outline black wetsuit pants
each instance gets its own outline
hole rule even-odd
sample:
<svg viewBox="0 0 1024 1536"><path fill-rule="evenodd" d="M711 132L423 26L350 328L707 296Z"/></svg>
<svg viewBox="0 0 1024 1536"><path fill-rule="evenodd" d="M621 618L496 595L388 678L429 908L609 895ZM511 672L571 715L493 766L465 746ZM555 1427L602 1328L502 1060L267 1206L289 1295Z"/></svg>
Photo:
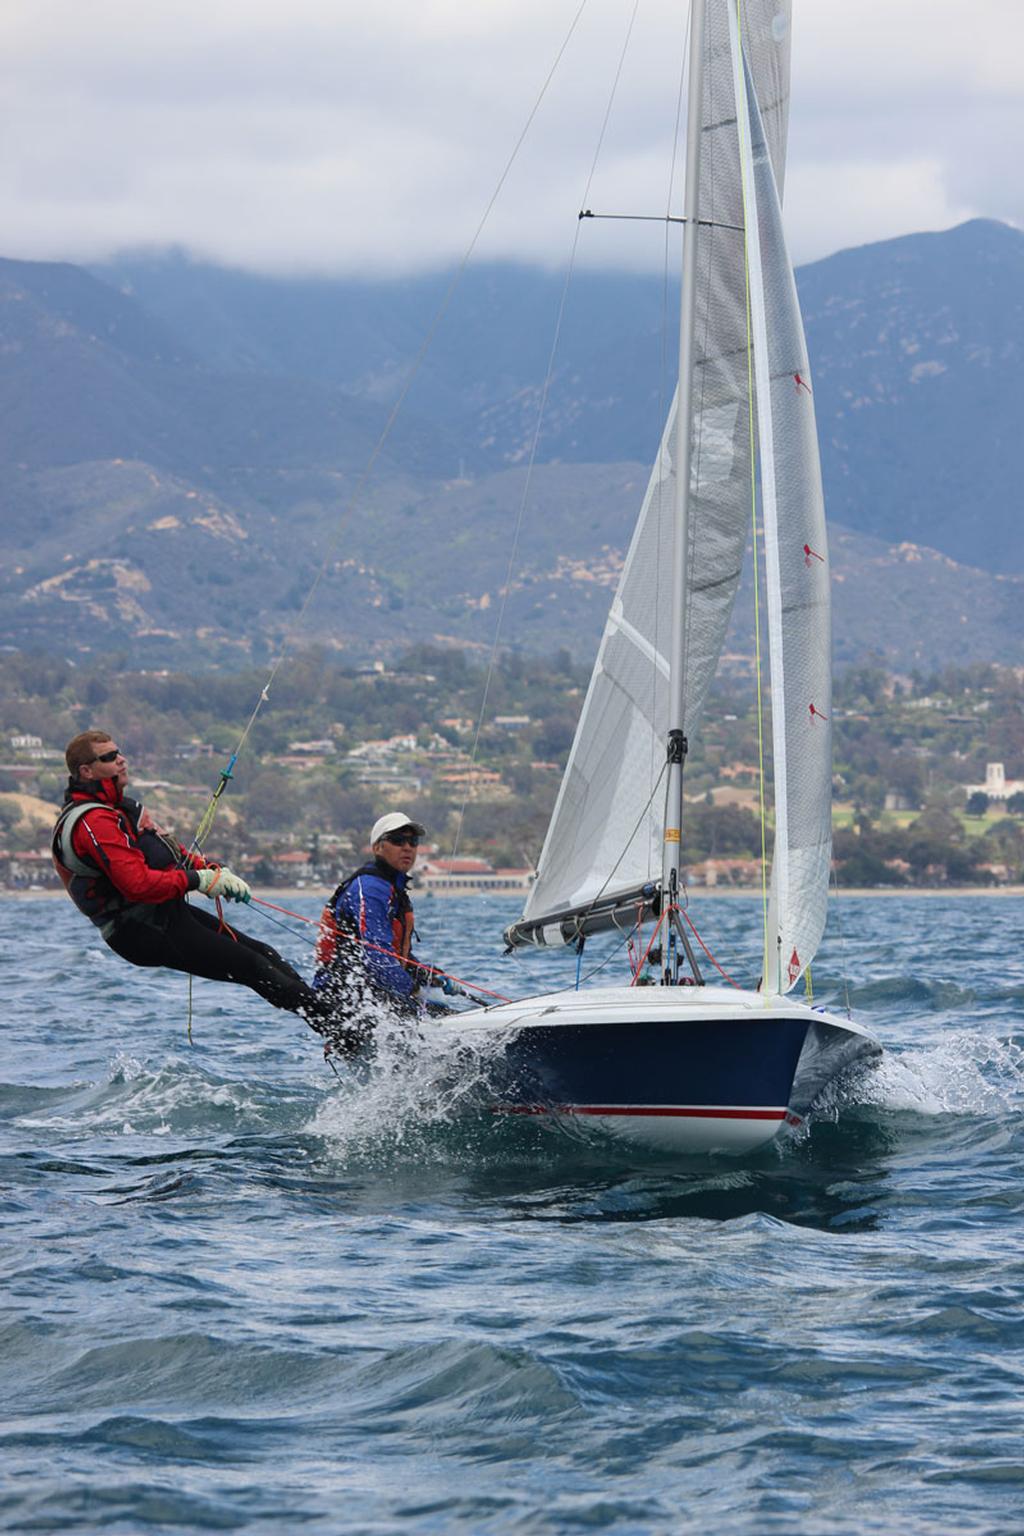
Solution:
<svg viewBox="0 0 1024 1536"><path fill-rule="evenodd" d="M301 1013L315 1028L324 1011L324 1001L275 949L233 928L229 933L212 914L176 901L159 910L151 923L128 919L120 923L107 940L108 946L129 963L145 967L163 967L214 980L246 985L276 1007Z"/></svg>

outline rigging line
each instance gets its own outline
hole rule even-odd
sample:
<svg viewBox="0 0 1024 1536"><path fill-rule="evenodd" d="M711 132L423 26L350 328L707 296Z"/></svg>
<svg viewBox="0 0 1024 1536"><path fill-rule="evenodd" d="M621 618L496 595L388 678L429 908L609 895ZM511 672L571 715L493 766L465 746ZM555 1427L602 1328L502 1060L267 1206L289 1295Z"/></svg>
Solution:
<svg viewBox="0 0 1024 1536"><path fill-rule="evenodd" d="M630 984L631 987L636 986L641 973L654 946L655 941L662 926L676 909L673 905L668 905L659 917L650 939L637 966Z"/></svg>
<svg viewBox="0 0 1024 1536"><path fill-rule="evenodd" d="M318 942L318 937L299 930L271 915L271 910L263 910L262 917L277 926L305 945L315 948ZM473 978L461 978L461 985L497 998L503 1001L512 1001L501 994L489 992L477 984ZM288 913L288 909L277 907L254 896L251 902L260 907ZM298 914L288 914L306 924L319 924L321 919L311 919ZM381 952L400 960L403 958L395 952L381 948ZM379 948L362 939L355 940L368 948ZM432 970L441 975L446 975L432 967L420 967Z"/></svg>
<svg viewBox="0 0 1024 1536"><path fill-rule="evenodd" d="M619 856L602 886L593 898L589 906L582 915L583 919L592 911L607 888L623 860L652 804L667 770L667 759L663 764L657 780L646 803L623 846Z"/></svg>
<svg viewBox="0 0 1024 1536"><path fill-rule="evenodd" d="M655 222L670 225L675 224L684 225L689 222L687 218L670 214L654 215L594 213L590 210L584 210L578 215L578 219L641 222ZM695 222L702 227L731 230L742 234L742 226L730 224L719 220L705 219L697 219Z"/></svg>
<svg viewBox="0 0 1024 1536"><path fill-rule="evenodd" d="M474 251L588 3L581 0L576 11L467 247L425 335L400 392L338 520L322 560L294 622L293 633L299 630L341 539L344 526L361 497L440 327L462 281ZM290 643L285 641L229 762L200 824L204 838L208 833L220 798L257 717L290 650Z"/></svg>
<svg viewBox="0 0 1024 1536"><path fill-rule="evenodd" d="M745 305L752 537L752 552L755 640L756 709L757 721L759 809L761 853L761 888L763 932L761 983L764 999L767 1006L770 962L769 947L766 806L765 784L764 705L761 636L759 563L758 550L756 434L754 412L753 344L746 178L741 174L740 181L744 229L743 252L745 288ZM737 101L737 134L741 137L745 127L749 130L745 107ZM742 0L736 0L738 30L742 41L743 21Z"/></svg>
<svg viewBox="0 0 1024 1536"><path fill-rule="evenodd" d="M261 914L265 920L269 921L305 944L315 947L317 942L316 938L292 927L277 917L272 916L269 911L265 911ZM253 900L259 901L258 897Z"/></svg>
<svg viewBox="0 0 1024 1536"><path fill-rule="evenodd" d="M604 969L616 958L626 946L635 930L631 929L608 954L603 960L593 967L580 978L579 987L583 987L587 981Z"/></svg>
<svg viewBox="0 0 1024 1536"><path fill-rule="evenodd" d="M580 920L584 921L597 905L622 861L651 806L667 770L667 760L663 765L658 778L645 805L624 844L617 860L602 886L585 909L581 909Z"/></svg>
<svg viewBox="0 0 1024 1536"><path fill-rule="evenodd" d="M584 210L577 216L581 219L638 222L656 222L668 225L675 224L685 224L687 220L681 217L668 214L662 215L614 214L596 214L589 210Z"/></svg>
<svg viewBox="0 0 1024 1536"><path fill-rule="evenodd" d="M836 913L840 947L840 965L845 1011L847 1018L852 1018L852 1008L849 989L849 978L845 937L842 921L842 895L839 884L837 860L833 857L831 861L831 870L836 902Z"/></svg>
<svg viewBox="0 0 1024 1536"><path fill-rule="evenodd" d="M471 767L476 765L481 734L517 556L520 536L530 493L543 422L579 243L581 223L577 219L571 244L568 264L560 300L548 363L534 428L522 494L519 503L508 564L488 664L471 754ZM584 204L590 191L603 145L640 1L635 0L598 137L583 196ZM451 858L456 858L462 834L470 787L468 783L457 818Z"/></svg>
<svg viewBox="0 0 1024 1536"><path fill-rule="evenodd" d="M324 916L311 918L261 898L253 896L251 900L253 906L270 910L264 914L271 922L278 920L269 917L269 911L283 914L308 926L315 926L320 929L329 925ZM329 926L337 934L369 951L384 955L403 963L409 958L390 948L378 944L342 929L332 920ZM444 972L441 968L416 961L419 970L450 979L465 987L472 987L473 991L496 999L501 1002L509 1002L513 1000L470 982L451 973ZM298 937L303 936L288 927L287 931ZM314 938L307 942L317 943Z"/></svg>
<svg viewBox="0 0 1024 1536"><path fill-rule="evenodd" d="M686 921L701 947L707 957L723 977L737 990L743 990L740 986L724 969L703 940L687 910L683 907L679 909L681 915Z"/></svg>

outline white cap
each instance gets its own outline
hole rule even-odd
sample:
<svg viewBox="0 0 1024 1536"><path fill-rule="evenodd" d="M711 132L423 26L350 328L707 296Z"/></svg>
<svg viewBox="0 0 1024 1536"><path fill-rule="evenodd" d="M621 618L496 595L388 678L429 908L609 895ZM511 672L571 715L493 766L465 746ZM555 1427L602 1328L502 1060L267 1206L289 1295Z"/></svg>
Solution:
<svg viewBox="0 0 1024 1536"><path fill-rule="evenodd" d="M388 834L406 828L412 830L419 837L425 836L425 828L414 821L405 813L394 811L381 816L374 824L369 838L370 846L374 845Z"/></svg>

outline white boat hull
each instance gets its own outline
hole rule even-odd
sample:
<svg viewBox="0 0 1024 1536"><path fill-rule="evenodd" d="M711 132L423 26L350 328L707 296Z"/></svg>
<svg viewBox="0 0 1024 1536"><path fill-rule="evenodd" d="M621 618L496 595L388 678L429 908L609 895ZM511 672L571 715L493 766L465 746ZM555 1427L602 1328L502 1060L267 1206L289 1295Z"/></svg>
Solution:
<svg viewBox="0 0 1024 1536"><path fill-rule="evenodd" d="M458 1032L487 1045L493 1064L494 1113L537 1116L563 1126L570 1118L634 1149L683 1154L749 1152L773 1140L785 1127L799 1124L828 1085L855 1063L880 1055L880 1045L864 1027L789 998L714 987L644 988L620 987L550 994L459 1015Z"/></svg>

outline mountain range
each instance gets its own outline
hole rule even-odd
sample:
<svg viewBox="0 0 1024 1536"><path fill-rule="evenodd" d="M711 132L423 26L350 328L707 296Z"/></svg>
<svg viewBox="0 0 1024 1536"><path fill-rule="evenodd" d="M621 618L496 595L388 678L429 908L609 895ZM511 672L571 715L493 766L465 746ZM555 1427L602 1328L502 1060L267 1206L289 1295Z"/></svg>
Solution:
<svg viewBox="0 0 1024 1536"><path fill-rule="evenodd" d="M569 290L532 477L526 471L564 282L560 275L500 264L467 271L411 384L410 370L450 284L441 274L395 281L274 279L202 265L175 253L93 268L0 260L0 395L5 425L0 460L1 644L81 654L116 653L141 666L203 666L264 659L287 637L341 646L357 660L426 638L488 648L507 585L502 644L592 653L617 577L671 393L675 326L661 277L580 272ZM843 252L798 272L812 366L833 547L838 659L876 656L905 669L975 659L1019 660L1024 624L1024 550L1010 449L1024 403L1024 233L976 220L941 234L913 236ZM748 647L749 607L741 598L732 647ZM305 601L321 563L325 572L309 605ZM388 428L368 479L364 468Z"/></svg>

